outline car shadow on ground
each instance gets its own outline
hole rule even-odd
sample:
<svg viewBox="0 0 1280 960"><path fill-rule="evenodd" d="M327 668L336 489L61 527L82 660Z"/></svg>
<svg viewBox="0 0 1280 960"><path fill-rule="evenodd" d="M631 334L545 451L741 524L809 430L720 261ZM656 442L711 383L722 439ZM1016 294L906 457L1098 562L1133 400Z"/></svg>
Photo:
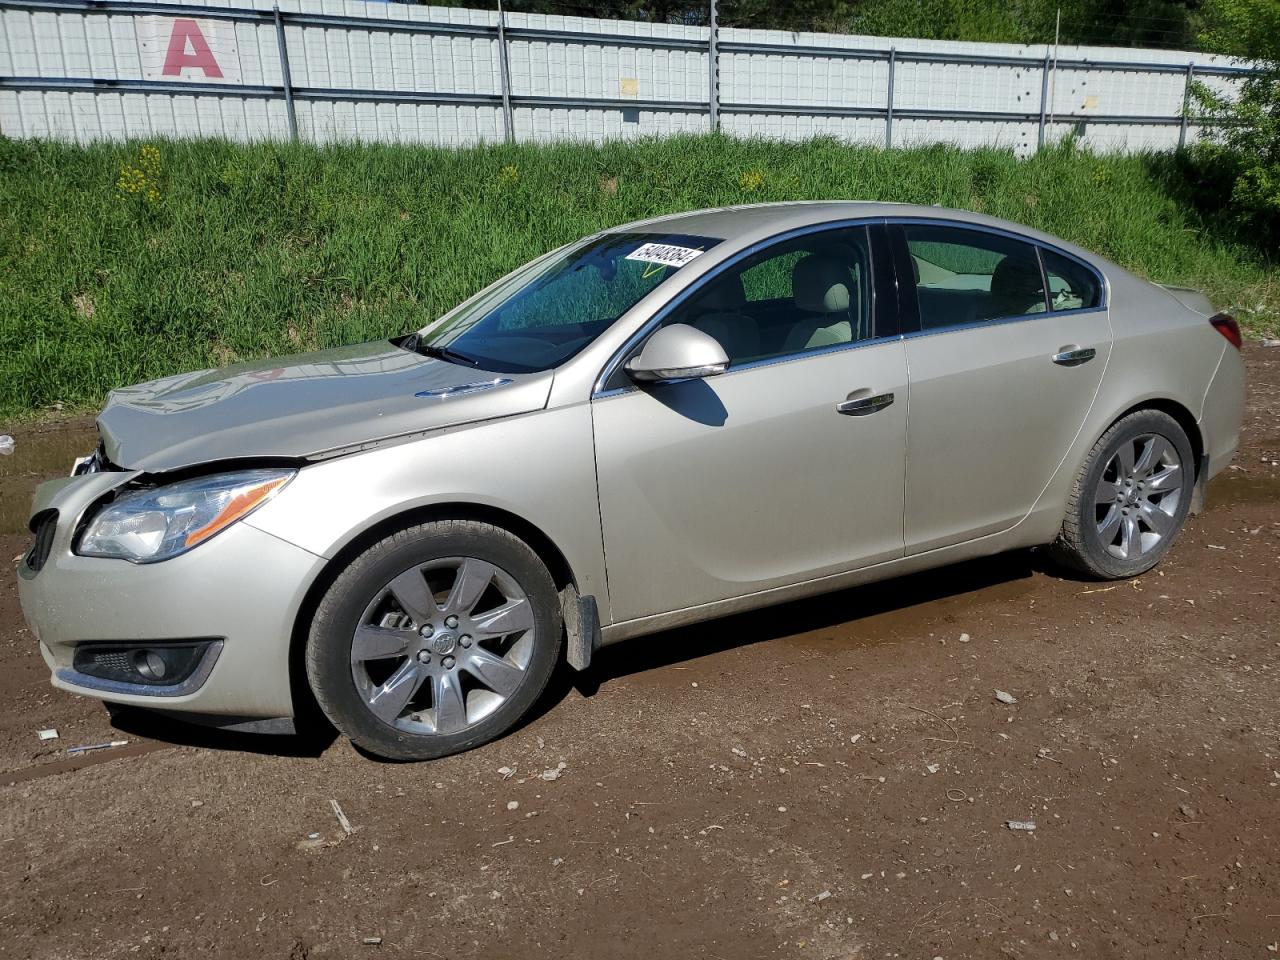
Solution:
<svg viewBox="0 0 1280 960"><path fill-rule="evenodd" d="M507 735L528 726L550 711L574 691L590 698L604 685L627 676L693 660L736 647L748 646L850 624L856 639L858 621L881 615L1028 579L1039 573L1062 576L1041 551L1021 550L949 566L666 631L597 650L590 669L579 673L562 664L553 677L545 694ZM196 724L171 715L123 707L112 708L112 725L131 735L171 744L234 752L310 758L320 757L339 735L312 704L300 707L294 733L246 732ZM368 760L382 759L360 751Z"/></svg>
<svg viewBox="0 0 1280 960"><path fill-rule="evenodd" d="M109 711L113 727L130 735L176 746L190 746L224 751L306 758L317 758L337 739L338 733L322 718L310 716L298 723L291 733L286 727L278 732L255 732L222 728L192 721L189 717L121 706L111 706Z"/></svg>
<svg viewBox="0 0 1280 960"><path fill-rule="evenodd" d="M891 579L667 631L610 646L596 652L589 670L579 674L567 669L557 679L562 689L550 691L543 704L553 705L572 688L588 698L610 680L695 659L732 648L746 646L848 624L855 634L860 620L986 589L994 586L1031 578L1038 572L1061 578L1063 574L1038 550L1019 550Z"/></svg>

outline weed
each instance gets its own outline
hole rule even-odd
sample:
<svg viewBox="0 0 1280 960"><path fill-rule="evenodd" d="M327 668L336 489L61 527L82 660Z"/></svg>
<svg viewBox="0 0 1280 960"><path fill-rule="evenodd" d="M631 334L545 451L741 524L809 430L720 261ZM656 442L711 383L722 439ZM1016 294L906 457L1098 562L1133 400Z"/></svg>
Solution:
<svg viewBox="0 0 1280 960"><path fill-rule="evenodd" d="M1095 156L1065 144L1024 161L999 150L965 151L939 146L888 151L821 140L791 144L711 136L575 145L490 145L458 150L392 145L231 144L221 141L75 145L0 139L0 416L19 415L64 400L68 407L96 407L110 388L222 362L386 337L420 327L494 279L544 251L609 226L662 214L760 199L880 199L976 209L1059 235L1156 281L1202 286L1219 306L1237 310L1251 336L1280 333L1280 284L1266 252L1213 229L1179 186L1177 167L1153 157ZM137 205L139 216L121 216L120 196Z"/></svg>

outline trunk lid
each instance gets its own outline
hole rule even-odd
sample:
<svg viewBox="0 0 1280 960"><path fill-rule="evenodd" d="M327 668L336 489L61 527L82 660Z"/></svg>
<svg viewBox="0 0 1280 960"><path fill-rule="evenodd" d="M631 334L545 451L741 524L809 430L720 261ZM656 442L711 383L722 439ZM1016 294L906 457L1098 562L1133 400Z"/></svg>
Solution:
<svg viewBox="0 0 1280 960"><path fill-rule="evenodd" d="M1206 294L1199 290L1185 286L1158 284L1161 288L1189 309L1207 317L1213 315L1216 311Z"/></svg>

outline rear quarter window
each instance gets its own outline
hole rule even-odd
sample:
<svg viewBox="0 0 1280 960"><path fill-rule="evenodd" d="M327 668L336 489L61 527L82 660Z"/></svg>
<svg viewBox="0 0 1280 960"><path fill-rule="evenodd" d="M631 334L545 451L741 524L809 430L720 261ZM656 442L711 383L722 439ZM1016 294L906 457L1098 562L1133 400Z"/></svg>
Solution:
<svg viewBox="0 0 1280 960"><path fill-rule="evenodd" d="M1051 250L1041 248L1041 256L1048 288L1051 310L1058 311L1095 308L1101 305L1102 297L1101 286L1094 272L1081 263Z"/></svg>

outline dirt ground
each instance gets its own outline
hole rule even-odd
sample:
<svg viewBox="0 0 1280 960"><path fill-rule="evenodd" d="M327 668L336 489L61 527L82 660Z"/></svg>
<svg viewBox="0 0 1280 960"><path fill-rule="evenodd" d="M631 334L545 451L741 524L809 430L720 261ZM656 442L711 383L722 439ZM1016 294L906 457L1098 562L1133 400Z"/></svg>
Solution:
<svg viewBox="0 0 1280 960"><path fill-rule="evenodd" d="M534 721L507 738L462 756L419 765L379 764L319 730L303 738L234 736L132 717L113 727L100 704L54 691L19 613L12 572L0 591L0 957L576 957L1015 958L1276 957L1280 948L1280 589L1280 349L1247 348L1251 397L1241 452L1161 568L1136 581L1100 585L1061 577L1035 551L1012 554L657 636L604 651L586 681L565 677ZM18 454L0 461L4 521L32 473L58 473L89 444L85 422L18 433ZM130 745L68 762L65 747L115 739ZM24 549L24 535L0 535L6 559ZM330 803L336 799L355 829L345 836ZM1008 830L1009 821L1035 820L1035 832ZM38 741L44 727L57 727L60 740ZM993 698L997 688L1018 698L1012 706ZM539 776L564 763L558 780Z"/></svg>

